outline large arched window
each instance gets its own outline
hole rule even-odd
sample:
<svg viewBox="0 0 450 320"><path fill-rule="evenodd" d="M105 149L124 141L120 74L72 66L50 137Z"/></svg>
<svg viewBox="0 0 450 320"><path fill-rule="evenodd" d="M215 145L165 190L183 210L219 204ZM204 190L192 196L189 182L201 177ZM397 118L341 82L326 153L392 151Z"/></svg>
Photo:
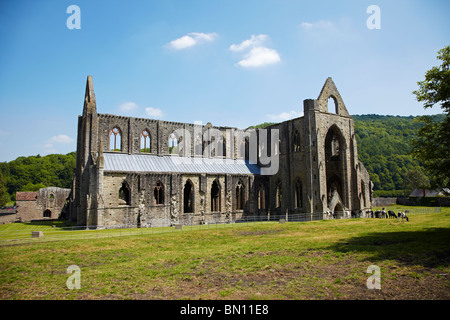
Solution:
<svg viewBox="0 0 450 320"><path fill-rule="evenodd" d="M333 206L333 202L340 197L341 201L345 201L345 197L342 196L346 193L344 188L346 179L344 173L345 167L346 149L345 140L340 129L336 125L332 125L329 129L325 137L325 163L327 187L327 192L329 205ZM337 191L337 195L333 194ZM346 205L345 202L342 204Z"/></svg>
<svg viewBox="0 0 450 320"><path fill-rule="evenodd" d="M334 96L330 96L327 101L328 113L333 113L337 114L338 112L338 104L336 98Z"/></svg>
<svg viewBox="0 0 450 320"><path fill-rule="evenodd" d="M163 205L164 203L164 187L160 180L155 184L154 191L154 201L155 205Z"/></svg>
<svg viewBox="0 0 450 320"><path fill-rule="evenodd" d="M250 159L249 154L249 147L250 149L249 142L249 137L245 137L244 142L244 154L245 160L249 161L248 160Z"/></svg>
<svg viewBox="0 0 450 320"><path fill-rule="evenodd" d="M215 157L217 152L216 153L217 147L216 137L214 136L212 136L210 140L209 148L210 152L210 157Z"/></svg>
<svg viewBox="0 0 450 320"><path fill-rule="evenodd" d="M169 137L169 154L178 154L178 140L175 134L172 133Z"/></svg>
<svg viewBox="0 0 450 320"><path fill-rule="evenodd" d="M325 146L325 150L326 160L338 161L340 159L341 145L340 141L339 136L334 130L330 130L327 135L326 137Z"/></svg>
<svg viewBox="0 0 450 320"><path fill-rule="evenodd" d="M194 212L194 187L191 181L187 180L184 186L183 195L184 195L183 212L186 213L190 213Z"/></svg>
<svg viewBox="0 0 450 320"><path fill-rule="evenodd" d="M130 189L127 183L124 181L122 184L120 189L119 190L119 205L130 205L131 203L131 194Z"/></svg>
<svg viewBox="0 0 450 320"><path fill-rule="evenodd" d="M221 210L220 205L220 186L217 180L214 180L214 181L211 188L211 212L218 212Z"/></svg>
<svg viewBox="0 0 450 320"><path fill-rule="evenodd" d="M199 156L203 155L203 141L202 136L200 133L196 136L195 140L194 151L195 155Z"/></svg>
<svg viewBox="0 0 450 320"><path fill-rule="evenodd" d="M141 152L150 153L151 151L151 138L150 133L146 130L145 130L141 133L140 142L140 150Z"/></svg>
<svg viewBox="0 0 450 320"><path fill-rule="evenodd" d="M113 151L121 151L121 132L119 128L118 127L114 127L111 131L109 136L110 138L110 150Z"/></svg>
<svg viewBox="0 0 450 320"><path fill-rule="evenodd" d="M301 151L301 147L300 143L301 143L300 139L300 135L298 131L299 130L295 130L293 136L293 152L297 152Z"/></svg>
<svg viewBox="0 0 450 320"><path fill-rule="evenodd" d="M236 189L236 210L242 210L244 209L245 201L245 188L241 181L240 180L237 184Z"/></svg>
<svg viewBox="0 0 450 320"><path fill-rule="evenodd" d="M217 149L222 151L221 154L222 153L221 156L226 157L226 139L223 135L220 139L219 137L219 139L217 147L219 148ZM221 155L220 154L220 153L217 154Z"/></svg>

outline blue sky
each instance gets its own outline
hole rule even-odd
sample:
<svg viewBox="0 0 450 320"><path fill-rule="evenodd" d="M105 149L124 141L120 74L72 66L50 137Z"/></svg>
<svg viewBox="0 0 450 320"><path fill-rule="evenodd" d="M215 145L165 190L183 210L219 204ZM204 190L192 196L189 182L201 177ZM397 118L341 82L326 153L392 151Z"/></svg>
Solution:
<svg viewBox="0 0 450 320"><path fill-rule="evenodd" d="M197 122L242 128L268 121L277 122L302 115L304 99L316 99L327 77L333 77L350 114L414 115L441 113L438 107L425 111L412 94L428 69L439 63L436 59L437 51L450 43L450 1L362 1L271 1L267 0L135 1L31 1L0 1L0 161L9 161L21 156L55 153L66 153L76 150L77 118L82 112L86 76L93 75L98 112L193 123ZM380 7L381 29L368 29L366 22L371 15L366 11L371 4ZM66 24L72 13L65 12L71 4L80 7L80 29L69 29Z"/></svg>

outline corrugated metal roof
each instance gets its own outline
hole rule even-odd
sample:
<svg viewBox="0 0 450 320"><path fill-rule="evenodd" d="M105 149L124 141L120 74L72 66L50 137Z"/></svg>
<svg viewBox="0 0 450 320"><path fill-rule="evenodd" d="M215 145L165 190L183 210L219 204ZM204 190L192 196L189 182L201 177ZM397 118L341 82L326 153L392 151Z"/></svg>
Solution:
<svg viewBox="0 0 450 320"><path fill-rule="evenodd" d="M200 158L169 156L162 156L138 154L108 153L104 153L104 171L115 172L153 172L186 173L232 174L260 174L260 169L258 165L254 164L250 164L244 160L238 159Z"/></svg>

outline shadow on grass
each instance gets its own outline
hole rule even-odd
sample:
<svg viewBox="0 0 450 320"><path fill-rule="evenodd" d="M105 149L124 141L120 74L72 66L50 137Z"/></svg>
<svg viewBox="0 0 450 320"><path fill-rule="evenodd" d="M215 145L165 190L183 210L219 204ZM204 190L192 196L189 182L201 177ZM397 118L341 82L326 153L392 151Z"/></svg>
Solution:
<svg viewBox="0 0 450 320"><path fill-rule="evenodd" d="M334 251L344 253L353 252L365 254L369 257L365 259L374 262L385 260L394 260L401 264L408 265L419 265L430 268L441 267L448 267L450 262L450 228L431 228L418 231L405 231L393 232L373 233L348 239L337 243L328 248Z"/></svg>
<svg viewBox="0 0 450 320"><path fill-rule="evenodd" d="M19 222L21 223L28 226L46 226L50 227L53 226L56 228L63 228L69 230L70 230L70 227L75 226L75 223L71 223L66 220L53 219L49 219L47 220L34 220L26 222Z"/></svg>

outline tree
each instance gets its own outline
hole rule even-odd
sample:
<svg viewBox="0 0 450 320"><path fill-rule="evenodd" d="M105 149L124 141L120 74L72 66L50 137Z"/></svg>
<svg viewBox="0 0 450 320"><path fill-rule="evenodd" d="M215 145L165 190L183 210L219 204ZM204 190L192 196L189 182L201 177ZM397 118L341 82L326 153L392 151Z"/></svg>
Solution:
<svg viewBox="0 0 450 320"><path fill-rule="evenodd" d="M405 192L406 192L408 196L413 190L418 189L423 189L424 191L424 197L425 195L425 189L429 188L430 182L428 178L421 169L414 169L407 172L403 180L403 188Z"/></svg>
<svg viewBox="0 0 450 320"><path fill-rule="evenodd" d="M0 206L4 206L7 202L8 200L8 196L6 192L6 188L5 184L1 171L0 172Z"/></svg>
<svg viewBox="0 0 450 320"><path fill-rule="evenodd" d="M439 103L446 114L443 121L436 121L435 117L431 116L423 116L419 119L425 124L418 132L417 139L413 140L413 155L422 162L427 171L436 182L442 186L447 186L450 181L450 149L449 145L450 139L450 45L438 51L437 58L443 62L440 66L436 66L427 71L425 75L425 80L418 82L419 89L412 92L419 102L424 102L424 108L429 108Z"/></svg>

